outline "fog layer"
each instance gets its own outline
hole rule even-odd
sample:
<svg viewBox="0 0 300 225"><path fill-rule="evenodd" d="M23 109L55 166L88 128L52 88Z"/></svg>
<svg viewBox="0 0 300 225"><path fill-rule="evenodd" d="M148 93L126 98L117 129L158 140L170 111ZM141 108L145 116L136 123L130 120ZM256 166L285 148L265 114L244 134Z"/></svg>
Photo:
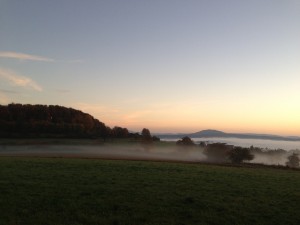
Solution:
<svg viewBox="0 0 300 225"><path fill-rule="evenodd" d="M203 153L203 149L198 146L186 148L176 146L172 147L159 147L145 148L139 144L127 146L111 145L92 146L86 145L39 145L11 146L13 145L6 146L4 145L0 146L0 156L21 156L44 157L60 157L83 158L117 159L140 160L169 161L196 162L203 162L207 161L207 157ZM259 163L269 165L286 165L287 157L293 153L287 152L280 154L254 153L254 159L248 162L253 163Z"/></svg>
<svg viewBox="0 0 300 225"><path fill-rule="evenodd" d="M203 155L203 151L199 148L185 149L176 147L157 147L149 149L146 149L139 145L126 147L124 146L109 145L101 146L84 146L56 145L31 145L27 146L0 146L0 156L25 156L48 157L70 157L93 158L116 159L148 160L169 161L180 161L193 162L202 161L206 159L205 155Z"/></svg>

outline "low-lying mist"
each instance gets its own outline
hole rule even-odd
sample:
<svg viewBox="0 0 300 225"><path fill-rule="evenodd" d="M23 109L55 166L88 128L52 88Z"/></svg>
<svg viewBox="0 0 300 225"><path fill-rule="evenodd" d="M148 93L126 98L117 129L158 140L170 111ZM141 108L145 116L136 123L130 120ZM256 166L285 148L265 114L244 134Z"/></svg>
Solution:
<svg viewBox="0 0 300 225"><path fill-rule="evenodd" d="M88 146L84 145L85 146L59 145L30 145L28 146L0 146L0 155L5 156L25 156L48 157L71 157L94 158L117 159L147 160L168 161L182 161L191 162L204 161L206 157L205 156L200 148L186 149L175 147L156 147L146 148L142 146L138 145L123 146L119 145Z"/></svg>
<svg viewBox="0 0 300 225"><path fill-rule="evenodd" d="M195 162L207 162L207 156L203 153L205 149L198 146L192 147L167 146L160 147L154 146L150 147L146 147L138 144L125 146L113 144L106 144L104 145L31 145L22 146L18 145L15 146L11 145L6 146L4 145L0 146L0 156L21 156L44 157L64 157L87 158L117 159L140 160L170 161ZM278 152L274 151L273 154L267 153L253 153L254 159L248 162L250 163L257 163L269 165L286 165L287 157L292 154L289 152Z"/></svg>
<svg viewBox="0 0 300 225"><path fill-rule="evenodd" d="M287 157L290 155L287 151L287 153L275 154L267 154L269 153L262 154L258 153L254 153L254 159L250 162L252 163L256 163L270 165L280 165L285 166L287 161Z"/></svg>

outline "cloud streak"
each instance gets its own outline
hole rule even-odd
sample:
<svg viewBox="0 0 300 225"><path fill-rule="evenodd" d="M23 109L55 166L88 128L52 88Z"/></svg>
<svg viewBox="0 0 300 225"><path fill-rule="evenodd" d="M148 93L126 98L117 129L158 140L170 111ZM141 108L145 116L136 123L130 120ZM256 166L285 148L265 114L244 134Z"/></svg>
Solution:
<svg viewBox="0 0 300 225"><path fill-rule="evenodd" d="M66 63L71 63L69 64L78 63L83 63L84 61L79 59L73 60L56 60L54 59L41 56L34 55L23 53L7 51L0 51L0 58L4 58L15 59L23 61L36 61L47 62Z"/></svg>
<svg viewBox="0 0 300 225"><path fill-rule="evenodd" d="M23 87L26 88L30 88L36 91L41 91L43 90L41 86L36 83L36 82L29 78L24 76L18 75L14 72L13 71L1 68L0 69L0 78L7 81L13 86Z"/></svg>
<svg viewBox="0 0 300 225"><path fill-rule="evenodd" d="M44 57L40 56L33 55L22 53L6 51L0 51L0 57L5 58L9 58L21 60L39 61L48 62L54 62L54 59Z"/></svg>

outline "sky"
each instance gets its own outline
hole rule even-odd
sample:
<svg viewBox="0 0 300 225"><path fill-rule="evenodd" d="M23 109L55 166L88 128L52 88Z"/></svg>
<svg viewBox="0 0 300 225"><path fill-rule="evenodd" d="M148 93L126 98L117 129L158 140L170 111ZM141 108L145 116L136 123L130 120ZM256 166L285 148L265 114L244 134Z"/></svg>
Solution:
<svg viewBox="0 0 300 225"><path fill-rule="evenodd" d="M194 132L206 129L215 129L227 132L264 133L287 135L300 135L300 0L155 0L34 0L0 0L0 104L4 105L12 103L54 105L60 105L81 110L90 114L109 126L121 126L133 131L139 131L146 126L152 132Z"/></svg>

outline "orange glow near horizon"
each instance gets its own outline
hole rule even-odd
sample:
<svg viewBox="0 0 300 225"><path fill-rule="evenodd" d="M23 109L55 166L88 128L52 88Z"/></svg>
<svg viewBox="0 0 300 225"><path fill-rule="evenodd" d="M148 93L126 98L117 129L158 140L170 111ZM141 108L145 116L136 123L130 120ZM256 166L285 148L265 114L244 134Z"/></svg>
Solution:
<svg viewBox="0 0 300 225"><path fill-rule="evenodd" d="M181 113L167 115L165 114L156 114L152 112L148 112L132 114L129 116L124 116L125 119L116 120L112 119L107 120L107 124L111 126L122 126L134 131L140 131L143 127L147 127L153 132L191 133L206 129L214 129L226 132L249 133L259 133L283 135L293 135L300 136L300 120L295 117L279 117L275 115L266 115L266 116L250 114L242 114L235 113L227 114L208 112L203 114L201 113L196 114L185 111Z"/></svg>
<svg viewBox="0 0 300 225"><path fill-rule="evenodd" d="M300 136L300 40L300 7L299 0L280 1L239 1L179 1L165 0L167 1L77 1L70 10L70 4L63 4L59 1L52 1L51 6L56 10L53 14L48 5L34 1L20 1L19 5L12 1L1 1L1 26L6 31L1 33L0 64L0 104L7 104L11 103L57 105L79 109L111 127L118 126L125 127L132 131L140 131L146 126L151 132L190 133L206 129L213 129L226 132L257 133Z"/></svg>
<svg viewBox="0 0 300 225"><path fill-rule="evenodd" d="M150 105L137 104L137 106L131 108L128 106L120 108L106 107L91 105L77 105L76 107L92 115L109 126L120 126L125 127L132 131L139 131L144 127L148 128L152 132L191 133L206 129L214 129L226 132L249 133L274 134L287 136L291 135L300 136L300 106L295 103L296 97L285 102L280 99L273 100L268 102L258 98L248 100L246 104L241 97L235 101L225 101L222 99L213 103L209 103L195 104L194 101L168 102L170 103L157 102Z"/></svg>

